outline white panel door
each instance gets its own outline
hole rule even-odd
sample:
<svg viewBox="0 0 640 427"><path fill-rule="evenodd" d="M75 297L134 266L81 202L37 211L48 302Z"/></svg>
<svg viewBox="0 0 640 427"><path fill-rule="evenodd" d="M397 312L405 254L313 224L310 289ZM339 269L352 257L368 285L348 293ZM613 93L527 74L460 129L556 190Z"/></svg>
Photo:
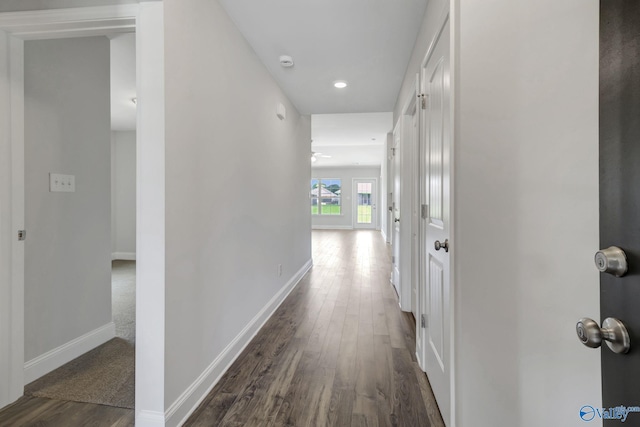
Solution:
<svg viewBox="0 0 640 427"><path fill-rule="evenodd" d="M392 243L392 275L391 279L399 296L401 294L400 281L401 281L400 272L400 247L401 243L400 236L400 230L401 176L401 159L400 154L401 144L400 129L398 125L393 134L393 142L391 151L392 155L392 161L391 161L393 177L392 202L392 217L393 221L392 228L393 232Z"/></svg>
<svg viewBox="0 0 640 427"><path fill-rule="evenodd" d="M450 315L450 253L445 245L446 241L450 247L450 166L451 131L449 53L450 49L449 24L448 19L421 73L422 91L424 95L423 126L421 141L421 203L423 207L421 218L421 261L420 310L424 318L424 325L421 329L422 367L428 377L445 423L449 425L450 415L451 344Z"/></svg>
<svg viewBox="0 0 640 427"><path fill-rule="evenodd" d="M353 183L354 193L354 228L363 229L373 229L377 228L377 179L354 179Z"/></svg>

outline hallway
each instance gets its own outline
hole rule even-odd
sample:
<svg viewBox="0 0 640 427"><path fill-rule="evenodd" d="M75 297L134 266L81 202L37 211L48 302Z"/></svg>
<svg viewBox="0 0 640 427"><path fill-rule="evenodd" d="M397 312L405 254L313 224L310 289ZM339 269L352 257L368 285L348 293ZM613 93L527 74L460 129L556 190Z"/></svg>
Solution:
<svg viewBox="0 0 640 427"><path fill-rule="evenodd" d="M390 266L389 251L378 231L351 231L313 230L314 267L303 279L232 366L187 422L185 426L408 426L437 427L443 425L428 382L415 361L415 331L412 315L400 312L396 294L389 282Z"/></svg>
<svg viewBox="0 0 640 427"><path fill-rule="evenodd" d="M302 280L188 420L185 426L393 426L441 427L443 424L428 382L415 361L415 331L412 315L400 311L395 293L389 282L390 258L388 249L378 231L353 231L315 230L312 235L314 267ZM105 406L36 398L24 398L0 413L0 425L84 426L88 423L95 426L132 425L133 411Z"/></svg>

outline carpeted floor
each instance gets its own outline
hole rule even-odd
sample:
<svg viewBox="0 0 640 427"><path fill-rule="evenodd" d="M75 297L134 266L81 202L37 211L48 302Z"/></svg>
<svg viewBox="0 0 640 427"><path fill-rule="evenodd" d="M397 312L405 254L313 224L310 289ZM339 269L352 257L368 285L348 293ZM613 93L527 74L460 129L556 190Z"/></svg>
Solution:
<svg viewBox="0 0 640 427"><path fill-rule="evenodd" d="M135 388L135 261L113 261L112 278L112 309L117 337L29 384L25 388L26 395L56 399L100 404L125 408L134 408Z"/></svg>

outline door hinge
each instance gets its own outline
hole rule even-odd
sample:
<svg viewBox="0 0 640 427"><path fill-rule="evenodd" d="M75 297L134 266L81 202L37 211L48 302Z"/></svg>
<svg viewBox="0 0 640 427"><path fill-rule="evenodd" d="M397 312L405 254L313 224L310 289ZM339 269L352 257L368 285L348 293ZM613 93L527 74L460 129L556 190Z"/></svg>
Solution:
<svg viewBox="0 0 640 427"><path fill-rule="evenodd" d="M421 207L421 218L424 219L428 219L429 213L429 209L428 204L422 204Z"/></svg>
<svg viewBox="0 0 640 427"><path fill-rule="evenodd" d="M423 110L426 109L426 102L428 95L424 94L422 94L420 95L421 101L421 107Z"/></svg>
<svg viewBox="0 0 640 427"><path fill-rule="evenodd" d="M423 313L421 316L421 326L422 328L426 328L427 326L427 319L425 315Z"/></svg>
<svg viewBox="0 0 640 427"><path fill-rule="evenodd" d="M26 238L26 230L18 230L18 240L20 241L24 241Z"/></svg>

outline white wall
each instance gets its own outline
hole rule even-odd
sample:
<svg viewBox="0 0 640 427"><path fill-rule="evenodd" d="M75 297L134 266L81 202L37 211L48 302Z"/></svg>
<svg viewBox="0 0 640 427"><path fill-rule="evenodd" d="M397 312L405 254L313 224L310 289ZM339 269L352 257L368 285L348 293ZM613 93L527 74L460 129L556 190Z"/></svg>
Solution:
<svg viewBox="0 0 640 427"><path fill-rule="evenodd" d="M334 178L342 180L342 206L342 215L312 215L312 228L324 228L349 229L353 228L354 223L353 194L353 184L352 180L355 178L377 178L377 187L376 202L377 228L380 229L380 187L381 167L312 167L311 177L316 178L329 179Z"/></svg>
<svg viewBox="0 0 640 427"><path fill-rule="evenodd" d="M309 211L310 143L310 116L300 116L217 2L209 0L165 0L166 142L166 299L165 402L169 410L169 425L176 425L227 364L263 319L261 311L282 296L280 292L311 259L311 228ZM287 107L286 121L276 118L276 105L281 102ZM277 276L277 264L282 264L282 277Z"/></svg>
<svg viewBox="0 0 640 427"><path fill-rule="evenodd" d="M25 42L25 164L26 226L28 233L25 250L25 360L29 361L82 335L111 322L110 234L110 146L109 89L109 40L104 37ZM76 193L49 193L49 172L75 175Z"/></svg>
<svg viewBox="0 0 640 427"><path fill-rule="evenodd" d="M456 360L455 402L457 427L581 425L578 412L583 404L600 405L600 353L583 347L575 337L575 322L582 316L598 317L598 274L591 262L598 245L598 2L578 0L529 2L457 0L454 5L453 24L456 119L454 155L455 231L452 242L455 265L455 348ZM431 0L399 100L403 100L438 24L434 21L443 2Z"/></svg>
<svg viewBox="0 0 640 427"><path fill-rule="evenodd" d="M111 250L113 259L135 259L136 247L136 131L111 131L111 138L111 228Z"/></svg>

